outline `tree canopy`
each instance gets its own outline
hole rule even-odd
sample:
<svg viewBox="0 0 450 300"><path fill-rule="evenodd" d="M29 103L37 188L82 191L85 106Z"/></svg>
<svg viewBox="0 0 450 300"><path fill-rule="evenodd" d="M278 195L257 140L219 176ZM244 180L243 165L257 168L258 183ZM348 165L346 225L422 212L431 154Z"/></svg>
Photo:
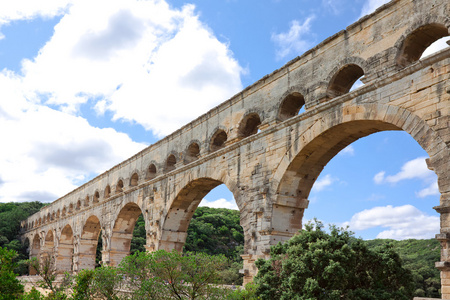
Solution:
<svg viewBox="0 0 450 300"><path fill-rule="evenodd" d="M362 240L352 237L352 232L331 225L329 234L323 230L323 225L317 220L315 224L308 223L303 231L293 237L285 243L271 247L271 258L267 260L260 259L256 263L259 271L255 279L257 286L257 293L263 299L389 299L412 299L414 288L411 272L403 267L399 256L390 245L384 245L370 250Z"/></svg>

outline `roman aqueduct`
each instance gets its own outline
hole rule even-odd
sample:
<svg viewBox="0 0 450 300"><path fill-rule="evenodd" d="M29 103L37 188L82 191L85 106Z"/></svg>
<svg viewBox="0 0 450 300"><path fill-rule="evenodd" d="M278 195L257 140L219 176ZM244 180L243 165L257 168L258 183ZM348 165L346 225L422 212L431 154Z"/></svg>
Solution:
<svg viewBox="0 0 450 300"><path fill-rule="evenodd" d="M390 130L403 130L412 136L428 154L427 164L438 176L440 203L435 203L435 209L441 216L441 228L436 237L441 243L441 261L435 264L441 271L442 297L450 299L450 46L426 58L421 58L423 51L436 40L449 35L450 23L450 2L446 0L394 0L341 31L178 130L45 207L22 223L22 239L29 242L30 257L38 257L52 253L56 259L56 269L60 272L94 268L97 240L102 232L102 264L117 265L129 252L131 238L136 219L142 213L145 220L147 250L166 249L182 249L191 217L204 196L216 186L224 183L233 194L239 209L245 238L244 271L246 283L256 274L255 259L268 256L270 246L288 239L302 227L302 216L309 203L308 196L315 181L326 164L341 150L356 140L376 132ZM351 87L359 77L364 86L351 91Z"/></svg>

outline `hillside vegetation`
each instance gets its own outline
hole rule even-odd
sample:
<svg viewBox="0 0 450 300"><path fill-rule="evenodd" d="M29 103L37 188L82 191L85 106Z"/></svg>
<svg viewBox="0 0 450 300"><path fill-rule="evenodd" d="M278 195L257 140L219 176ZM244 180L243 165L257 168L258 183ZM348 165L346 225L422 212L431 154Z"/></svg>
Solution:
<svg viewBox="0 0 450 300"><path fill-rule="evenodd" d="M228 267L223 273L223 283L238 284L242 283L242 277L237 271L242 268L242 260L240 256L243 252L244 238L242 228L239 224L239 212L235 210L199 207L195 212L189 227L184 252L200 252L210 255L217 255L222 254L228 259ZM433 239L423 240L405 240L401 241L377 239L365 241L369 249L379 248L389 243L400 256L404 266L412 272L415 285L415 296L430 297L439 297L440 282L439 271L434 267L434 263L440 260L440 246L438 241ZM20 221L39 210L44 204L37 202L27 203L0 203L0 246L17 251L19 255L16 260L26 259L26 248L21 245L19 239L19 233ZM141 216L136 223L131 248L131 254L145 250L145 223Z"/></svg>

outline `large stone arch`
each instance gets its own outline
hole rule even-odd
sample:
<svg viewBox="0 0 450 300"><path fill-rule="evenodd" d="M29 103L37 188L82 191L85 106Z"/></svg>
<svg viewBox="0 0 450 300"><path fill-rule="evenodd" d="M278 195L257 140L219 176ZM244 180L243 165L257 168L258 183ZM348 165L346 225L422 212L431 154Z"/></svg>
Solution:
<svg viewBox="0 0 450 300"><path fill-rule="evenodd" d="M71 226L68 224L64 226L61 232L58 245L58 251L56 259L56 269L58 273L71 272L72 270L72 266L74 246L74 234Z"/></svg>
<svg viewBox="0 0 450 300"><path fill-rule="evenodd" d="M236 183L228 178L230 177L222 172L213 174L201 174L194 178L186 178L184 181L177 184L177 189L171 194L174 195L173 200L167 207L167 212L161 225L158 249L163 249L169 251L173 250L182 251L187 235L187 231L191 220L194 213L201 201L211 190L223 183L231 191L241 212L241 221L242 219L243 204L240 200L239 194Z"/></svg>
<svg viewBox="0 0 450 300"><path fill-rule="evenodd" d="M278 228L273 229L294 234L301 226L303 211L308 205L308 196L315 181L327 163L344 148L358 139L379 131L396 130L402 130L410 134L428 154L430 158L427 162L429 166L438 176L438 181L441 194L441 205L444 199L449 199L450 185L444 183L449 166L449 150L438 134L428 126L426 122L416 115L405 109L393 106L380 104L361 104L352 106L341 106L339 110L334 110L324 113L323 118L318 119L309 129L300 136L295 137L295 141L282 159L275 172L271 181L272 201L272 224L277 224ZM289 218L281 219L282 216L286 216L285 207L298 210ZM441 228L448 226L445 222L441 222ZM281 222L273 221L280 218Z"/></svg>
<svg viewBox="0 0 450 300"><path fill-rule="evenodd" d="M76 241L75 241L78 252L77 253L77 264L78 270L85 269L95 269L95 264L96 252L98 240L102 226L99 218L95 215L91 215L85 222L80 236L78 236Z"/></svg>
<svg viewBox="0 0 450 300"><path fill-rule="evenodd" d="M121 208L116 217L113 225L110 239L109 252L109 264L112 266L117 266L125 256L129 255L130 252L131 242L135 225L138 218L143 212L142 208L138 204L134 202L128 202Z"/></svg>

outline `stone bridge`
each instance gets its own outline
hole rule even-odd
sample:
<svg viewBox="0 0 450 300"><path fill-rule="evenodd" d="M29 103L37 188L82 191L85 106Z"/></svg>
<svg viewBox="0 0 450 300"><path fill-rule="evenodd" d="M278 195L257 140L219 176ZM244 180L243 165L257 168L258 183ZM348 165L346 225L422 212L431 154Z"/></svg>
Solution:
<svg viewBox="0 0 450 300"><path fill-rule="evenodd" d="M441 271L443 299L450 297L450 83L450 47L421 60L422 53L431 43L450 34L450 2L446 0L394 0L341 31L178 130L45 207L22 223L22 238L29 241L30 257L55 256L57 271L77 271L87 268L94 268L96 248L100 232L103 240L102 263L116 266L129 252L132 234L136 219L142 212L145 222L147 251L182 249L191 217L204 196L216 186L224 183L233 194L239 209L245 238L244 261L245 282L250 281L257 271L254 265L255 258L268 257L270 246L288 239L301 229L304 210L308 207L308 196L315 181L326 164L341 150L358 139L379 131L402 130L411 135L429 155L427 166L437 174L441 197L435 208L441 215L441 230L436 237L442 244L441 261L435 264ZM365 85L351 91L358 77Z"/></svg>

